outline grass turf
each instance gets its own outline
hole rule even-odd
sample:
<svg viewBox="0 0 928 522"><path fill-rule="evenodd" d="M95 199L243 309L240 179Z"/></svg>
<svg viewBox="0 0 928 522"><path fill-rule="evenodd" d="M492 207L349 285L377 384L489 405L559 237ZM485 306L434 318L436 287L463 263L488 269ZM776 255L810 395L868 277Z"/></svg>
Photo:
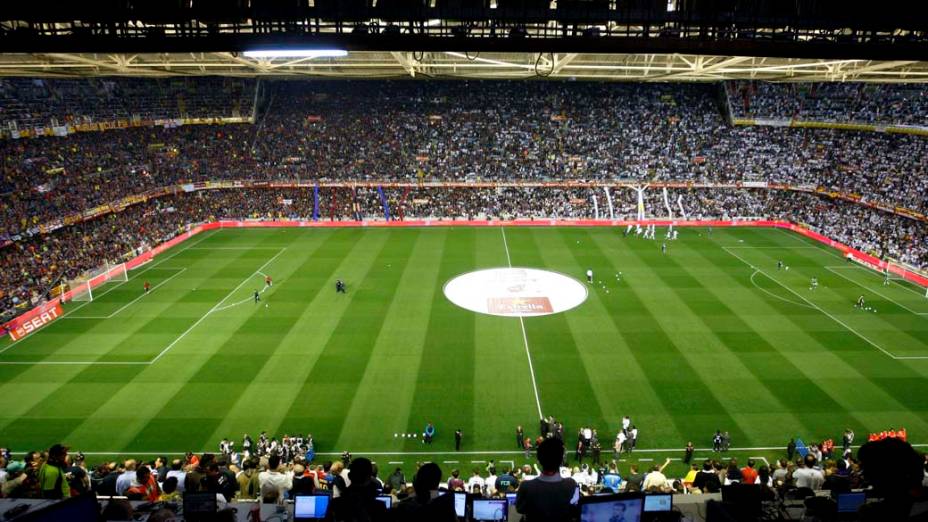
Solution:
<svg viewBox="0 0 928 522"><path fill-rule="evenodd" d="M243 433L313 433L319 452L389 453L380 460L398 462L426 459L401 452L453 452L453 429L463 428L469 459L508 458L500 452L515 450L514 427L521 423L532 436L537 433L537 405L519 320L471 313L446 301L441 286L455 275L481 268L511 265L546 268L583 278L590 267L598 279L584 305L565 313L523 320L542 410L566 422L570 442L579 425L595 425L608 445L626 413L640 429L639 449L682 448L688 440L707 448L716 428L730 431L734 447L782 447L789 437L838 439L846 426L859 434L904 425L915 443L928 439L928 302L923 292L897 282L885 287L879 275L849 264L835 252L790 232L762 229L683 229L666 256L660 253L661 242L627 238L614 228L506 228L506 244L499 228L333 229L224 230L200 235L130 274L129 283L102 286L92 303L67 305L68 315L18 344L0 343L0 444L22 451L62 441L84 451L129 454L214 450L223 436L240 440ZM428 420L436 424L439 434L432 447L393 434L420 431ZM264 286L261 273L271 274L275 282L256 306L250 295ZM877 313L856 310L851 304L862 293ZM347 295L334 293L335 277L348 282ZM639 453L659 461L679 453ZM145 279L156 289L139 299ZM811 276L818 276L820 288L808 290ZM780 258L791 270L776 270ZM773 456L761 449L744 453Z"/></svg>

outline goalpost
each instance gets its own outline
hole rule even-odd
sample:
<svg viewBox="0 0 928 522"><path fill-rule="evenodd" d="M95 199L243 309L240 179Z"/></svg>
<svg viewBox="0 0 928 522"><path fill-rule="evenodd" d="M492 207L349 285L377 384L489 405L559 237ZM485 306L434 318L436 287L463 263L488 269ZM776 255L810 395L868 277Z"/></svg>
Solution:
<svg viewBox="0 0 928 522"><path fill-rule="evenodd" d="M102 284L115 282L120 283L128 281L128 277L125 262L111 267L108 263L90 273L88 277L67 283L71 289L71 301L82 302L94 301L94 289Z"/></svg>

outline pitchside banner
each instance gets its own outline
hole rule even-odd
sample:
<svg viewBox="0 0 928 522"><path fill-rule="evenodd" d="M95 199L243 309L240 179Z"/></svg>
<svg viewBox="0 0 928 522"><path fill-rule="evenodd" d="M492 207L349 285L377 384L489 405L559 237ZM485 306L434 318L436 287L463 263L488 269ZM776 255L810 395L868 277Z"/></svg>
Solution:
<svg viewBox="0 0 928 522"><path fill-rule="evenodd" d="M7 325L9 332L11 338L16 341L42 328L57 319L63 315L63 310L61 304L56 301L43 309L34 314L27 314L15 320Z"/></svg>

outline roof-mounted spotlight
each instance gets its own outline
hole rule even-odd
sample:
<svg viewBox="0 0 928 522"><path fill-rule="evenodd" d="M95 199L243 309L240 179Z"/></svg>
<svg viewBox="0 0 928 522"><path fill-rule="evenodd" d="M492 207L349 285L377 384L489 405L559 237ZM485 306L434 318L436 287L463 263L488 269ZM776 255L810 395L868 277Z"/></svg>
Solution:
<svg viewBox="0 0 928 522"><path fill-rule="evenodd" d="M337 57L344 57L348 55L347 50L327 49L273 49L271 50L255 50L242 52L243 56L253 58L314 58Z"/></svg>

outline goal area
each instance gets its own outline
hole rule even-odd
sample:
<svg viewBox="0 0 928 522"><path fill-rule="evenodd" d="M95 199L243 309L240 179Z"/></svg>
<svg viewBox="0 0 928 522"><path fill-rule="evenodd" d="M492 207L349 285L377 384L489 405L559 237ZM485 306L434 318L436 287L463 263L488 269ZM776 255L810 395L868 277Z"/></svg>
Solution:
<svg viewBox="0 0 928 522"><path fill-rule="evenodd" d="M94 300L94 291L103 284L127 282L128 278L125 262L117 265L111 265L107 264L84 277L66 283L70 289L70 301L79 302L89 302Z"/></svg>

